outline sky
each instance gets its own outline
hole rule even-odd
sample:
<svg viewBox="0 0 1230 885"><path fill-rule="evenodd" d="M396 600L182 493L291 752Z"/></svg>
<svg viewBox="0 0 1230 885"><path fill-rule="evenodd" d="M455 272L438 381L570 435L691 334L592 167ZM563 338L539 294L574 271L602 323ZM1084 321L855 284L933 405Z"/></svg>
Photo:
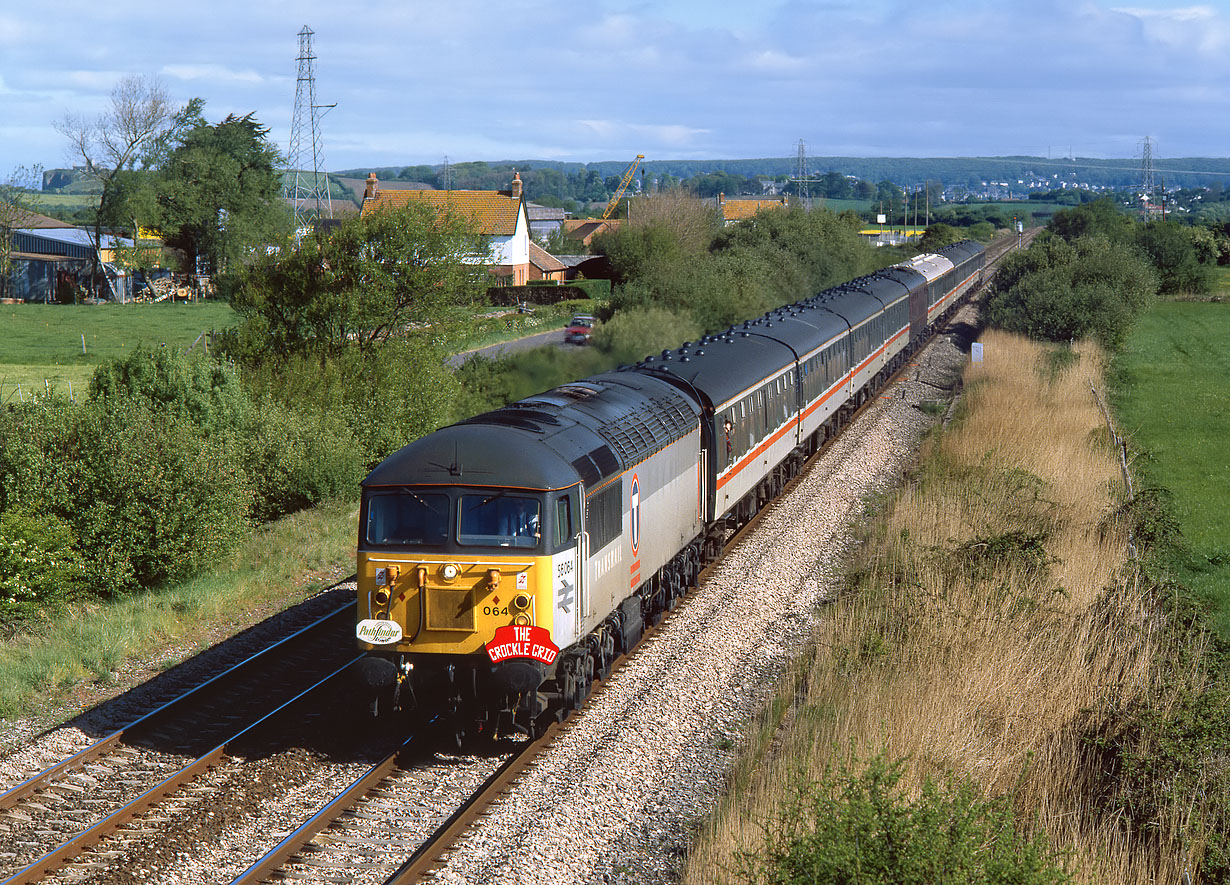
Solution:
<svg viewBox="0 0 1230 885"><path fill-rule="evenodd" d="M317 104L337 104L319 120L324 166L330 171L424 163L537 159L575 161L794 157L801 139L809 156L953 156L998 155L1139 157L1144 136L1152 138L1154 158L1230 155L1230 0L1196 4L1153 0L912 0L445 0L351 0L212 0L208 4L58 0L45 5L4 0L0 7L0 181L19 167L73 165L67 141L53 125L70 113L92 119L106 110L115 83L129 75L159 78L176 107L200 96L208 120L253 113L283 152L289 148L298 72L299 30L312 28Z"/></svg>

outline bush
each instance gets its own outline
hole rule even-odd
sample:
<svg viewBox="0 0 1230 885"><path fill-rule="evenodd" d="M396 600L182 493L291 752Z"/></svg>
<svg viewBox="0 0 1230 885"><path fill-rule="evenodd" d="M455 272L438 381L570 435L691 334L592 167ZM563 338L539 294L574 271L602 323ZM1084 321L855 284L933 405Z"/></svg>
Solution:
<svg viewBox="0 0 1230 885"><path fill-rule="evenodd" d="M1193 294L1204 294L1211 290L1211 277L1209 268L1200 262L1197 251L1197 238L1193 229L1172 222L1152 221L1137 228L1136 243L1157 269L1159 277L1159 289L1162 294L1171 295L1180 293Z"/></svg>
<svg viewBox="0 0 1230 885"><path fill-rule="evenodd" d="M595 242L597 248L609 257L621 284L611 298L611 311L656 307L692 320L703 331L717 331L781 305L796 301L874 269L882 258L857 236L861 224L856 216L821 210L784 209L759 212L755 217L716 232L697 223L685 227L683 234L662 218L627 225ZM710 239L707 250L697 249L706 230Z"/></svg>
<svg viewBox="0 0 1230 885"><path fill-rule="evenodd" d="M664 349L673 349L685 341L700 337L703 329L692 319L661 307L652 307L622 311L595 329L592 338L593 347L608 354L618 364L631 364Z"/></svg>
<svg viewBox="0 0 1230 885"><path fill-rule="evenodd" d="M457 384L436 341L425 336L391 341L365 352L353 349L324 358L300 356L250 369L246 377L256 393L288 405L321 428L339 427L355 441L355 458L368 470L393 451L449 421Z"/></svg>
<svg viewBox="0 0 1230 885"><path fill-rule="evenodd" d="M900 784L904 768L902 761L889 763L882 754L870 760L861 774L847 768L826 771L818 785L800 784L795 800L767 826L763 853L744 856L741 871L748 882L778 885L841 883L900 885L947 883L1058 883L1070 881L1043 835L1027 837L1017 832L1010 805L1003 799L986 800L967 782L938 785L927 779L918 798L909 799Z"/></svg>
<svg viewBox="0 0 1230 885"><path fill-rule="evenodd" d="M1149 303L1156 291L1156 277L1151 267L1131 245L1111 242L1101 237L1086 237L1071 243L1056 237L1047 237L1025 251L1009 255L1001 266L985 305L987 324L1041 340L1062 341L1092 337L1112 350L1121 344L1138 314Z"/></svg>
<svg viewBox="0 0 1230 885"><path fill-rule="evenodd" d="M356 497L367 466L360 444L346 426L314 414L293 410L266 396L258 410L259 419L249 428L242 441L244 468L254 493L253 517L262 522L332 499L351 499Z"/></svg>
<svg viewBox="0 0 1230 885"><path fill-rule="evenodd" d="M131 354L104 362L95 370L90 383L90 399L116 401L122 399L140 401L150 408L162 411L175 418L187 419L207 434L238 427L246 421L251 411L251 404L235 371L202 354L190 355L173 348L148 349L138 346Z"/></svg>
<svg viewBox="0 0 1230 885"><path fill-rule="evenodd" d="M6 512L0 514L0 618L6 623L31 617L44 610L58 608L80 597L87 587L88 571L85 560L78 549L71 527L63 520L48 513L33 514Z"/></svg>
<svg viewBox="0 0 1230 885"><path fill-rule="evenodd" d="M456 378L461 387L453 406L453 420L461 420L572 381L615 368L618 364L612 356L594 347L584 347L568 350L547 346L519 352L493 360L477 357L468 360L457 370Z"/></svg>
<svg viewBox="0 0 1230 885"><path fill-rule="evenodd" d="M0 487L4 512L49 514L70 527L81 555L89 562L91 588L100 595L126 593L190 575L198 566L219 556L248 533L251 493L228 436L207 440L191 422L122 398L74 404L60 399L8 410L0 427Z"/></svg>

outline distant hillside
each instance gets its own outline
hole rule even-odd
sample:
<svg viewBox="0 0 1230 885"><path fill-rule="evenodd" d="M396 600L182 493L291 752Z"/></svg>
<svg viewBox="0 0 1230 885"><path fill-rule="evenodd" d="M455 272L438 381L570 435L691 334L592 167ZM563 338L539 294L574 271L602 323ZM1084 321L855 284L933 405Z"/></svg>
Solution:
<svg viewBox="0 0 1230 885"><path fill-rule="evenodd" d="M1099 187L1132 187L1142 179L1139 158L1054 158L1019 156L1001 157L942 157L938 158L876 157L868 158L812 156L807 158L809 176L835 172L873 182L886 181L913 186L935 179L947 186L978 187L984 182L1001 181L1013 184L1032 179L1048 179L1053 182L1076 181ZM693 160L649 160L644 163L647 177L673 176L682 180L714 171L743 176L794 176L797 162L795 157L776 158ZM1154 160L1154 178L1168 187L1198 187L1225 184L1230 176L1230 158L1174 158ZM482 164L492 169L553 169L566 173L595 172L603 178L623 173L631 159L593 162L586 164L533 160L501 161ZM440 170L439 165L412 167L368 167L336 173L341 177L364 177L373 170L381 179L396 179L405 168ZM460 167L476 164L456 164Z"/></svg>

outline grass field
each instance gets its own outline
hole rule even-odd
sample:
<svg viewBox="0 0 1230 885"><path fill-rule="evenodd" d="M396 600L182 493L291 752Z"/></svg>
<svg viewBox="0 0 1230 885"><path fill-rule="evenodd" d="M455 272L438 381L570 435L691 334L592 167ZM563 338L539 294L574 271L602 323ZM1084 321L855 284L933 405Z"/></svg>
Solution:
<svg viewBox="0 0 1230 885"><path fill-rule="evenodd" d="M63 209L70 211L95 207L98 202L98 195L82 194L38 193L32 200L33 208L37 211L45 213L56 210Z"/></svg>
<svg viewBox="0 0 1230 885"><path fill-rule="evenodd" d="M1211 296L1219 296L1223 298L1230 297L1230 266L1214 266L1212 269L1212 281Z"/></svg>
<svg viewBox="0 0 1230 885"><path fill-rule="evenodd" d="M0 338L0 402L16 398L19 384L23 394L30 390L44 391L48 385L66 394L71 382L74 393L86 387L95 367L103 360L125 354L138 345L188 347L205 331L222 329L238 321L228 303L206 301L194 303L67 305L24 304L0 305L0 320L6 333Z"/></svg>
<svg viewBox="0 0 1230 885"><path fill-rule="evenodd" d="M1185 548L1167 560L1177 579L1215 606L1222 635L1230 638L1230 521L1225 518L1226 501L1230 500L1230 385L1230 304L1201 302L1160 302L1141 318L1115 368L1113 401L1121 427L1138 453L1133 465L1143 485L1167 488L1172 493Z"/></svg>

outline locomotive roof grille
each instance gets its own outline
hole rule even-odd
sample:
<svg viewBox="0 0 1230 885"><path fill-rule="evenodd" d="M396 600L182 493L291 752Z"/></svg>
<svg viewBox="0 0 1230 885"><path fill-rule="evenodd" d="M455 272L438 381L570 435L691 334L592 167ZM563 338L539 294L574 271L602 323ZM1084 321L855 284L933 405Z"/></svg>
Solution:
<svg viewBox="0 0 1230 885"><path fill-rule="evenodd" d="M610 441L626 464L632 464L686 436L696 426L696 419L673 398L650 397L651 409L640 411L623 419L606 423L599 428L599 432Z"/></svg>

